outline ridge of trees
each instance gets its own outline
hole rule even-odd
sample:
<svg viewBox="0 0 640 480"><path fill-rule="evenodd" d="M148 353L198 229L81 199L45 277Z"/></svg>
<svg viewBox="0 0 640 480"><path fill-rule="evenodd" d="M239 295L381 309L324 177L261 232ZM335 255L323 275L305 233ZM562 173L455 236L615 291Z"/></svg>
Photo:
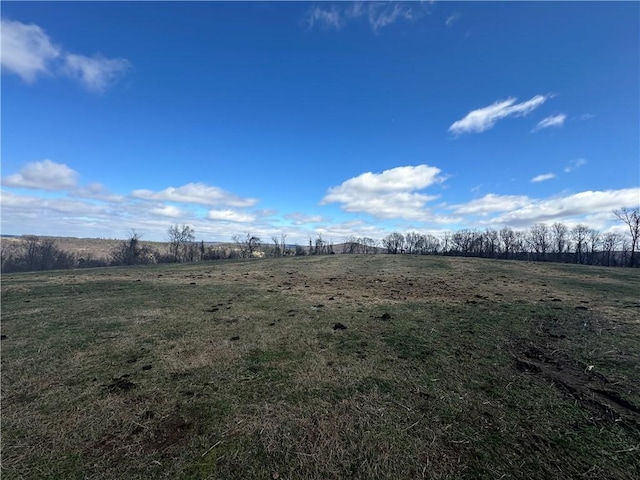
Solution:
<svg viewBox="0 0 640 480"><path fill-rule="evenodd" d="M141 242L142 234L132 231L128 239L120 242L113 248L108 259L97 259L90 256L78 257L75 253L62 251L53 239L28 235L19 242L3 242L1 250L1 269L2 273L30 271L124 265L135 265L265 257L280 257L296 255L357 254L395 254L463 256L514 260L547 261L617 267L640 267L638 248L640 244L640 207L613 210L614 216L628 228L625 235L613 232L602 233L585 225L580 224L570 228L558 221L552 224L538 223L525 230L517 230L510 228L478 230L470 229L444 232L440 237L413 231L405 233L392 232L379 241L368 237L348 237L338 249L320 235L315 239L309 238L308 247L286 244L286 235L271 236L272 243L263 243L259 237L249 234L232 236L233 243L212 245L195 241L195 230L187 225L172 225L167 232L166 251Z"/></svg>

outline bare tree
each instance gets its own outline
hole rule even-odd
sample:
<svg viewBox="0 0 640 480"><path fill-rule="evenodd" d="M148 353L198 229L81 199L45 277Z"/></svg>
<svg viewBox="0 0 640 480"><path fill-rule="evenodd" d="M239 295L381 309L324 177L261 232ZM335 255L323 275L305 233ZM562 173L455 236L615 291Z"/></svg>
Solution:
<svg viewBox="0 0 640 480"><path fill-rule="evenodd" d="M590 228L585 225L576 225L571 231L572 238L574 243L575 263L584 263L585 256L585 252L588 251L587 242Z"/></svg>
<svg viewBox="0 0 640 480"><path fill-rule="evenodd" d="M314 254L317 255L322 255L327 253L327 243L322 239L322 235L319 234L315 242Z"/></svg>
<svg viewBox="0 0 640 480"><path fill-rule="evenodd" d="M622 222L628 226L631 239L629 266L631 267L636 266L636 259L635 254L638 244L638 240L640 236L640 206L632 209L624 207L613 211L614 215Z"/></svg>
<svg viewBox="0 0 640 480"><path fill-rule="evenodd" d="M173 225L168 230L169 253L173 260L173 261L178 262L190 260L193 261L194 257L194 251L192 245L195 239L195 232L193 228L187 225Z"/></svg>
<svg viewBox="0 0 640 480"><path fill-rule="evenodd" d="M6 247L3 241L1 265L2 272L32 271L37 270L66 269L75 267L77 263L75 256L71 253L63 251L58 247L55 240L51 238L42 238L35 236L25 236L20 242L12 243L10 247Z"/></svg>
<svg viewBox="0 0 640 480"><path fill-rule="evenodd" d="M136 265L156 263L157 259L157 252L150 247L142 245L140 240L143 236L132 229L128 239L121 242L112 250L110 260L112 265Z"/></svg>
<svg viewBox="0 0 640 480"><path fill-rule="evenodd" d="M502 249L504 253L504 257L507 259L511 258L514 254L515 248L515 233L512 229L508 227L504 227L499 233L502 244Z"/></svg>
<svg viewBox="0 0 640 480"><path fill-rule="evenodd" d="M620 236L616 233L611 232L604 234L602 242L603 260L603 264L607 266L612 266L612 259L613 253L620 242Z"/></svg>
<svg viewBox="0 0 640 480"><path fill-rule="evenodd" d="M499 235L497 231L492 229L487 229L484 234L485 240L485 254L490 257L493 258L497 256L499 244Z"/></svg>
<svg viewBox="0 0 640 480"><path fill-rule="evenodd" d="M550 245L550 237L547 225L543 223L538 223L531 226L529 231L528 242L535 252L536 254L536 260L544 260Z"/></svg>
<svg viewBox="0 0 640 480"><path fill-rule="evenodd" d="M388 253L393 254L402 253L404 246L405 239L403 235L397 232L394 232L383 238L382 242Z"/></svg>
<svg viewBox="0 0 640 480"><path fill-rule="evenodd" d="M594 229L589 229L587 240L588 254L588 263L592 265L597 264L597 251L600 245L602 240L600 232Z"/></svg>
<svg viewBox="0 0 640 480"><path fill-rule="evenodd" d="M279 240L277 236L272 236L271 238L274 244L273 257L278 257L282 256L282 251L280 245Z"/></svg>
<svg viewBox="0 0 640 480"><path fill-rule="evenodd" d="M425 235L424 249L424 253L429 254L436 254L439 252L441 245L440 240L432 234Z"/></svg>
<svg viewBox="0 0 640 480"><path fill-rule="evenodd" d="M552 244L552 248L556 255L556 261L560 260L565 252L568 248L568 229L566 225L560 222L556 222L551 226Z"/></svg>

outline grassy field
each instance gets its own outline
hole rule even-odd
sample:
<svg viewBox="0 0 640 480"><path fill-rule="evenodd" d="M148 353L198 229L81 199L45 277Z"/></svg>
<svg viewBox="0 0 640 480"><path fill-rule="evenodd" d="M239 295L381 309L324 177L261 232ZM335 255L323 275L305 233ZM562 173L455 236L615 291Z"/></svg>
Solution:
<svg viewBox="0 0 640 480"><path fill-rule="evenodd" d="M640 478L640 270L456 258L377 255L309 257L3 275L2 282L2 479L142 479L157 478L202 479L486 478L493 479Z"/></svg>

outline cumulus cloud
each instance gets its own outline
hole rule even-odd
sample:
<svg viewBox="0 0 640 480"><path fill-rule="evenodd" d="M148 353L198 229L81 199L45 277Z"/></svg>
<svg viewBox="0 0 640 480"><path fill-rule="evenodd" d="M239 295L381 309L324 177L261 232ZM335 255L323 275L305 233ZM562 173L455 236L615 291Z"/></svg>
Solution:
<svg viewBox="0 0 640 480"><path fill-rule="evenodd" d="M241 223L249 223L255 221L256 219L255 215L248 213L233 210L229 209L225 209L221 210L210 210L207 215L208 220L221 221L225 221Z"/></svg>
<svg viewBox="0 0 640 480"><path fill-rule="evenodd" d="M29 163L16 174L2 177L2 185L7 187L37 189L53 191L70 189L76 186L78 176L77 172L66 165L54 162L48 159Z"/></svg>
<svg viewBox="0 0 640 480"><path fill-rule="evenodd" d="M532 183L537 183L545 181L550 180L556 177L557 176L553 173L548 173L544 174L541 174L534 177L531 180Z"/></svg>
<svg viewBox="0 0 640 480"><path fill-rule="evenodd" d="M552 127L562 127L564 123L566 118L566 114L560 114L556 115L547 117L540 121L532 131L535 132L541 129Z"/></svg>
<svg viewBox="0 0 640 480"><path fill-rule="evenodd" d="M426 203L439 197L422 194L417 192L434 184L444 182L444 177L440 176L440 169L426 165L398 167L378 173L367 172L345 181L341 185L330 188L320 204L340 203L345 211L367 213L379 218L398 218L410 220L425 220L430 216L425 208Z"/></svg>
<svg viewBox="0 0 640 480"><path fill-rule="evenodd" d="M486 107L471 111L463 118L453 123L448 130L454 134L459 135L465 133L479 133L492 128L498 120L508 117L516 117L525 116L543 104L550 97L543 95L537 95L530 99L521 103L515 103L517 99L512 97L505 100L498 101Z"/></svg>
<svg viewBox="0 0 640 480"><path fill-rule="evenodd" d="M28 83L34 83L40 75L57 76L65 76L76 80L89 91L101 93L110 87L130 69L130 61L120 58L110 59L98 54L90 57L66 51L62 48L54 44L42 28L33 24L25 24L20 22L1 18L1 35L2 51L1 62L3 71L15 74Z"/></svg>
<svg viewBox="0 0 640 480"><path fill-rule="evenodd" d="M613 209L625 206L632 207L637 205L640 198L640 188L629 188L616 190L594 191L586 191L564 196L541 200L532 200L528 204L510 211L493 219L491 223L503 224L515 227L530 225L537 222L564 221L573 218L602 213L610 214Z"/></svg>
<svg viewBox="0 0 640 480"><path fill-rule="evenodd" d="M355 2L348 5L333 5L327 8L317 6L310 8L307 12L305 20L310 29L317 25L322 28L339 30L347 25L350 21L364 19L376 34L383 28L399 21L413 21L425 11L425 6L408 4L404 2Z"/></svg>
<svg viewBox="0 0 640 480"><path fill-rule="evenodd" d="M155 191L144 189L134 190L131 194L132 197L145 200L163 201L167 201L188 204L196 204L208 206L217 206L222 205L239 208L254 206L258 200L250 198L240 198L217 187L211 186L201 183L190 183L179 187L169 187L160 191Z"/></svg>
<svg viewBox="0 0 640 480"><path fill-rule="evenodd" d="M27 83L33 83L39 74L50 74L53 60L60 56L60 49L51 42L48 36L39 26L25 23L4 19L0 19L2 51L1 59L2 69L18 75Z"/></svg>

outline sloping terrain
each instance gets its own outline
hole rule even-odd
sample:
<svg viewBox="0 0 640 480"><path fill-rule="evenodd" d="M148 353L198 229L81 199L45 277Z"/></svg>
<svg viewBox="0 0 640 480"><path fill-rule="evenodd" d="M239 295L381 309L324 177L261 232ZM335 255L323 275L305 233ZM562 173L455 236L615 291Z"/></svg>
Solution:
<svg viewBox="0 0 640 480"><path fill-rule="evenodd" d="M640 478L640 273L636 270L440 257L338 255L3 275L2 282L2 478L282 478L526 478Z"/></svg>

